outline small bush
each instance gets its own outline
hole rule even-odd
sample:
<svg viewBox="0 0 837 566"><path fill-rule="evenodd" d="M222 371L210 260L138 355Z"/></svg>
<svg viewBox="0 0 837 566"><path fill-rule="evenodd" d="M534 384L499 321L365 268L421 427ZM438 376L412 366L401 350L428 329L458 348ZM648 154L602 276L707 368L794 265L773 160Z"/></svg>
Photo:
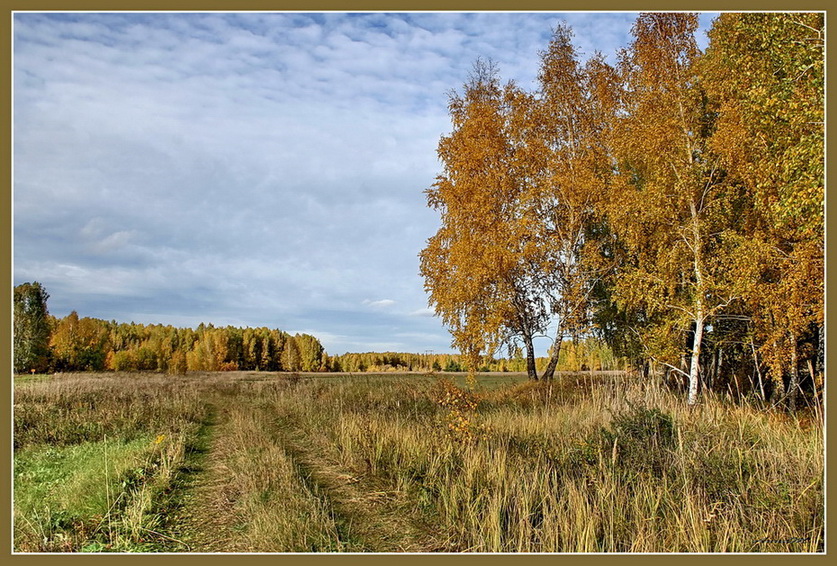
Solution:
<svg viewBox="0 0 837 566"><path fill-rule="evenodd" d="M676 429L672 416L657 409L650 409L642 407L635 407L614 417L610 429L601 429L602 448L611 450L611 459L614 464L625 470L650 473L655 476L662 476L670 466L672 450L676 442Z"/></svg>
<svg viewBox="0 0 837 566"><path fill-rule="evenodd" d="M712 451L695 460L692 479L702 489L709 501L735 501L736 497L746 492L746 487L755 469L755 463L751 461L751 455L743 453L737 454L733 451Z"/></svg>
<svg viewBox="0 0 837 566"><path fill-rule="evenodd" d="M470 442L480 438L484 438L487 432L484 424L478 422L478 416L476 412L479 401L477 396L472 392L461 389L446 378L439 381L436 396L436 402L448 411L445 418L449 435L454 440L458 442Z"/></svg>

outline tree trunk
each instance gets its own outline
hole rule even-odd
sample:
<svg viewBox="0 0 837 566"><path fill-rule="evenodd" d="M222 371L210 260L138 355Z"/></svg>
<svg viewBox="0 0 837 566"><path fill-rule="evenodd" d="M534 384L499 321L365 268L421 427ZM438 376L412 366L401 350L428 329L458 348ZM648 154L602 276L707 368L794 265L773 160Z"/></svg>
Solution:
<svg viewBox="0 0 837 566"><path fill-rule="evenodd" d="M699 363L706 314L704 310L704 295L705 289L701 265L701 239L696 206L694 200L690 204L690 210L692 218L692 228L693 236L692 249L694 254L693 263L697 296L695 306L695 330L692 350L691 365L689 375L689 384L688 405L693 405L697 402L700 361Z"/></svg>
<svg viewBox="0 0 837 566"><path fill-rule="evenodd" d="M558 363L560 354L563 335L559 332L556 337L552 350L551 356L543 375L544 380L552 380L554 376L554 373Z"/></svg>
<svg viewBox="0 0 837 566"><path fill-rule="evenodd" d="M811 378L812 390L813 388L814 401L818 400L818 396L816 380L814 367L814 363L810 357L807 360L808 372Z"/></svg>
<svg viewBox="0 0 837 566"><path fill-rule="evenodd" d="M524 331L523 338L526 351L527 365L527 372L529 380L537 381L538 378L535 359L535 355L532 337L528 331Z"/></svg>
<svg viewBox="0 0 837 566"><path fill-rule="evenodd" d="M788 385L788 389L787 393L788 397L788 404L790 412L795 412L797 405L797 393L799 389L798 353L796 340L796 336L791 336L789 341L790 343L791 355L790 378Z"/></svg>
<svg viewBox="0 0 837 566"><path fill-rule="evenodd" d="M783 378L781 373L777 376L771 367L771 382L772 386L771 399L771 403L777 405L785 399L787 395L787 391L784 384ZM773 343L773 352L778 351L778 343L774 338Z"/></svg>
<svg viewBox="0 0 837 566"><path fill-rule="evenodd" d="M758 380L758 384L762 400L765 401L767 400L764 388L764 383L762 374L760 370L760 364L754 342L751 336L750 344L753 356L754 367L757 374Z"/></svg>
<svg viewBox="0 0 837 566"><path fill-rule="evenodd" d="M716 381L717 361L717 352L712 352L710 355L710 359L709 366L708 370L704 372L702 384L702 389L707 390L711 390Z"/></svg>
<svg viewBox="0 0 837 566"><path fill-rule="evenodd" d="M693 344L689 377L689 382L688 405L693 405L697 403L699 372L699 359L704 328L704 319L702 309L702 305L698 304L698 315L695 321L695 331Z"/></svg>

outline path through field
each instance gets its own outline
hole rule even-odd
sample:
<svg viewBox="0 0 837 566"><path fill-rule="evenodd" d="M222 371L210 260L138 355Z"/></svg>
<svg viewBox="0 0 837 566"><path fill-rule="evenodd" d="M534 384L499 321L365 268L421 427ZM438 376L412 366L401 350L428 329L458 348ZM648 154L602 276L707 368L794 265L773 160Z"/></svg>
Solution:
<svg viewBox="0 0 837 566"><path fill-rule="evenodd" d="M218 406L212 406L210 413L212 415L204 431L203 440L207 446L193 456L194 466L189 472L183 494L182 506L175 529L182 541L188 544L191 552L227 552L246 551L236 528L234 511L235 488L231 483L223 452L225 443L224 433L227 429L228 413L218 410Z"/></svg>
<svg viewBox="0 0 837 566"><path fill-rule="evenodd" d="M221 398L213 403L212 418L205 430L205 451L194 456L195 465L183 487L180 508L171 532L188 546L191 552L225 553L230 552L415 552L440 550L439 544L405 507L402 498L375 479L359 477L329 457L313 435L278 415L275 407L265 403L243 402L241 398ZM301 505L305 515L320 513L322 535L307 533L303 537L281 534L283 521L296 526ZM292 477L282 477L282 470L289 470ZM312 519L310 528L316 528L317 519Z"/></svg>
<svg viewBox="0 0 837 566"><path fill-rule="evenodd" d="M376 484L371 478L359 477L319 454L302 432L285 429L284 434L285 445L297 462L307 479L328 500L340 528L354 544L354 550L376 552L418 552L434 550L437 544L426 530L417 525L417 521L399 504L399 493L388 489L386 485Z"/></svg>

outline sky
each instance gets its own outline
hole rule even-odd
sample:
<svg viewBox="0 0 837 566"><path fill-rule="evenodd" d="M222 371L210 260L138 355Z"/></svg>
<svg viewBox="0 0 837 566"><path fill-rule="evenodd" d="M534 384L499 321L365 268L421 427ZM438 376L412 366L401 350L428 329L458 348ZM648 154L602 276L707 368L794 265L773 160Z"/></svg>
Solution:
<svg viewBox="0 0 837 566"><path fill-rule="evenodd" d="M460 89L477 57L497 62L501 77L534 90L540 55L558 22L570 24L583 59L599 50L614 64L617 50L628 45L634 13L17 13L13 17L13 284L39 280L49 292L49 312L61 318L74 310L80 315L116 321L195 327L200 323L271 328L316 335L330 354L373 351L451 352L450 335L428 305L417 255L440 226L438 213L427 207L425 193L442 169L435 153L440 137L450 132L448 92ZM703 14L697 40L704 48L712 14Z"/></svg>

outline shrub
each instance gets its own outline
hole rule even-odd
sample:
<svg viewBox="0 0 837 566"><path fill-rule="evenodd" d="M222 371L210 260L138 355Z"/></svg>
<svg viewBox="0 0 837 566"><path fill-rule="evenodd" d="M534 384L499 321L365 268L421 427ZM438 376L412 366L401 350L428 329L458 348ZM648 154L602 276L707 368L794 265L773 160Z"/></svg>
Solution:
<svg viewBox="0 0 837 566"><path fill-rule="evenodd" d="M676 429L672 416L657 409L650 409L643 407L635 407L625 412L615 415L610 429L601 429L601 439L604 449L611 448L612 459L613 463L624 470L631 470L650 473L655 476L662 476L670 466L672 450L676 442Z"/></svg>
<svg viewBox="0 0 837 566"><path fill-rule="evenodd" d="M114 353L110 361L112 369L116 371L128 371L137 369L137 364L132 351L119 351Z"/></svg>
<svg viewBox="0 0 837 566"><path fill-rule="evenodd" d="M472 392L461 389L448 379L441 379L438 383L435 397L438 404L447 409L446 420L448 432L453 439L459 442L469 442L485 436L486 430L484 425L477 422L478 418L476 411L478 404L478 397Z"/></svg>

